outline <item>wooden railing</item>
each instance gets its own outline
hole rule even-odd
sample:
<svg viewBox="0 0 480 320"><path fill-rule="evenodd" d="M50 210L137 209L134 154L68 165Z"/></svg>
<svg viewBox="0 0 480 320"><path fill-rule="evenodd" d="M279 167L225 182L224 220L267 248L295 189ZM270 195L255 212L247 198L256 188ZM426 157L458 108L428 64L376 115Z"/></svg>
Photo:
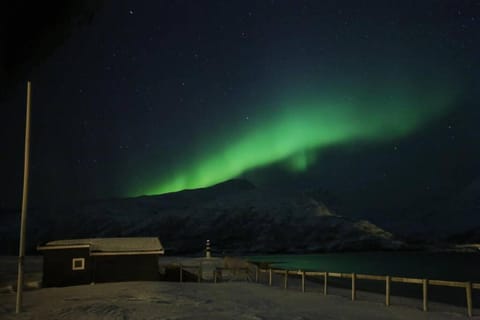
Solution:
<svg viewBox="0 0 480 320"><path fill-rule="evenodd" d="M214 283L216 283L222 279L222 275L224 275L225 271L229 271L233 275L234 279L238 273L242 273L248 276L249 274L249 268L235 268L215 267L212 272L212 278ZM203 274L203 270L202 265L189 265L177 264L179 272L179 282L184 282L183 276L185 271L195 270L193 272L189 272L193 275L196 275L198 282L202 282Z"/></svg>
<svg viewBox="0 0 480 320"><path fill-rule="evenodd" d="M452 281L425 279L417 278L399 277L387 275L378 275L347 273L325 272L314 271L292 270L273 268L261 268L255 265L255 281L260 283L260 273L267 273L268 285L272 287L273 281L273 274L283 275L283 285L284 289L288 289L288 275L296 275L301 277L301 291L305 293L305 277L310 276L323 277L323 294L327 296L328 290L328 281L329 277L336 278L344 278L351 279L351 299L356 301L357 288L356 284L357 280L366 280L381 281L385 282L385 305L390 307L391 301L391 282L400 283L415 284L422 285L423 299L423 310L428 312L428 290L429 286L438 286L464 288L466 296L466 303L467 315L471 318L473 309L472 302L472 289L480 289L480 283Z"/></svg>
<svg viewBox="0 0 480 320"><path fill-rule="evenodd" d="M184 271L186 271L192 269L196 270L197 281L200 282L202 281L202 265L188 265L178 264L179 274L179 282L183 282L184 281L183 276Z"/></svg>
<svg viewBox="0 0 480 320"><path fill-rule="evenodd" d="M223 278L223 275L225 271L229 271L231 274L231 279L236 279L239 273L242 273L248 276L246 277L249 278L249 268L245 267L246 268L232 268L220 267L216 267L213 271L213 275L214 283L216 283Z"/></svg>
<svg viewBox="0 0 480 320"><path fill-rule="evenodd" d="M292 270L276 268L262 268L255 264L250 264L254 270L255 274L255 282L260 282L260 274L267 274L267 282L269 286L273 286L273 275L276 274L283 276L283 288L288 289L288 275L296 275L301 277L301 291L306 292L306 285L305 283L306 277L323 277L323 294L328 295L328 278L338 278L351 279L351 298L353 302L357 297L357 280L368 280L385 282L385 306L391 306L391 283L401 283L422 285L423 307L423 311L428 311L428 290L429 286L465 288L467 316L472 317L473 312L472 295L472 290L480 290L480 283L453 281L438 280L417 278L401 277L386 275L376 275L366 274L311 271L299 270ZM202 265L186 265L178 264L179 272L179 281L183 283L183 272L189 270L195 270L194 275L196 272L198 282L202 282ZM251 268L224 268L216 267L213 271L213 282L216 283L221 279L224 271L237 272L244 272L248 276Z"/></svg>

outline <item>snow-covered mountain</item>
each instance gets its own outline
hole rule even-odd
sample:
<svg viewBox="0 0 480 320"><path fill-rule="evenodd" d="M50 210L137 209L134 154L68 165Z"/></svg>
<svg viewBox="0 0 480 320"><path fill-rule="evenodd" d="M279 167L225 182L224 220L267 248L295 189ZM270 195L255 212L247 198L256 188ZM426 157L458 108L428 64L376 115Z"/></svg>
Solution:
<svg viewBox="0 0 480 320"><path fill-rule="evenodd" d="M246 180L232 180L208 188L189 190L156 196L96 201L69 208L58 210L53 214L36 214L29 226L29 242L31 250L39 242L58 239L92 237L133 236L159 236L168 253L201 253L207 239L211 240L214 251L221 253L317 252L330 251L388 249L396 249L404 245L390 233L367 221L351 219L332 213L326 205L303 193L294 194L290 192L256 188ZM10 239L15 232L11 231L4 234Z"/></svg>

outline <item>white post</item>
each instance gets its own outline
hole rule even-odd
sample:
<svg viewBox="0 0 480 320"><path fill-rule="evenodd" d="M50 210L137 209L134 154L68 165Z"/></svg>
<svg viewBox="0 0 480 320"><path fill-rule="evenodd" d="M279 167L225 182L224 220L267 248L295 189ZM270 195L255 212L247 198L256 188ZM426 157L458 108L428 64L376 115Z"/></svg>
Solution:
<svg viewBox="0 0 480 320"><path fill-rule="evenodd" d="M422 280L423 296L423 311L428 311L428 279L424 279Z"/></svg>
<svg viewBox="0 0 480 320"><path fill-rule="evenodd" d="M24 275L24 260L25 252L26 230L26 222L28 198L28 188L29 166L30 142L30 120L31 98L31 83L29 80L27 83L26 112L25 142L24 157L24 171L23 184L22 207L21 211L20 234L19 248L18 265L17 291L16 300L16 312L17 314L21 312L22 306Z"/></svg>
<svg viewBox="0 0 480 320"><path fill-rule="evenodd" d="M387 275L386 278L386 297L385 304L386 306L390 306L390 300L391 292L390 294L391 288L391 277Z"/></svg>
<svg viewBox="0 0 480 320"><path fill-rule="evenodd" d="M301 276L301 284L302 292L305 292L305 271L302 271L301 274L302 278Z"/></svg>
<svg viewBox="0 0 480 320"><path fill-rule="evenodd" d="M206 240L206 258L211 258L211 253L210 240Z"/></svg>

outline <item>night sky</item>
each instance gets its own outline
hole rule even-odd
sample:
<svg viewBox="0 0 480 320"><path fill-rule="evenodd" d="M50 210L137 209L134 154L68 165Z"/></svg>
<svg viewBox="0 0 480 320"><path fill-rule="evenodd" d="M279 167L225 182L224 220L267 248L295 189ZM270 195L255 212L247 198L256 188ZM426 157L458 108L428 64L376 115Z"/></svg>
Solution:
<svg viewBox="0 0 480 320"><path fill-rule="evenodd" d="M353 1L101 1L36 3L21 0L3 12L1 70L2 147L0 173L2 180L1 209L20 207L23 165L23 145L26 80L32 80L31 206L52 207L65 203L103 198L150 195L208 186L233 178L245 178L258 186L296 190L327 189L351 205L350 210L377 210L386 215L402 206L434 202L448 194L459 193L480 178L479 98L480 94L480 1L443 0Z"/></svg>

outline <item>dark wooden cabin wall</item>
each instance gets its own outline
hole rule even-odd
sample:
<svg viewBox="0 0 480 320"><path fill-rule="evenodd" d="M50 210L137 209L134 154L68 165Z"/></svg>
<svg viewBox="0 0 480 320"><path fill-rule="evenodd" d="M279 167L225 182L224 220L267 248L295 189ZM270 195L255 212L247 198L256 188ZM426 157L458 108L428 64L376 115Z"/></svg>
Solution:
<svg viewBox="0 0 480 320"><path fill-rule="evenodd" d="M93 278L91 259L88 248L78 248L74 249L66 249L46 250L44 251L43 278L43 287L54 287L75 285L84 284L88 284L92 282ZM72 270L72 258L85 258L85 270Z"/></svg>
<svg viewBox="0 0 480 320"><path fill-rule="evenodd" d="M159 280L158 255L115 255L113 256L96 256L92 257L95 265L95 282L126 281L150 281Z"/></svg>

